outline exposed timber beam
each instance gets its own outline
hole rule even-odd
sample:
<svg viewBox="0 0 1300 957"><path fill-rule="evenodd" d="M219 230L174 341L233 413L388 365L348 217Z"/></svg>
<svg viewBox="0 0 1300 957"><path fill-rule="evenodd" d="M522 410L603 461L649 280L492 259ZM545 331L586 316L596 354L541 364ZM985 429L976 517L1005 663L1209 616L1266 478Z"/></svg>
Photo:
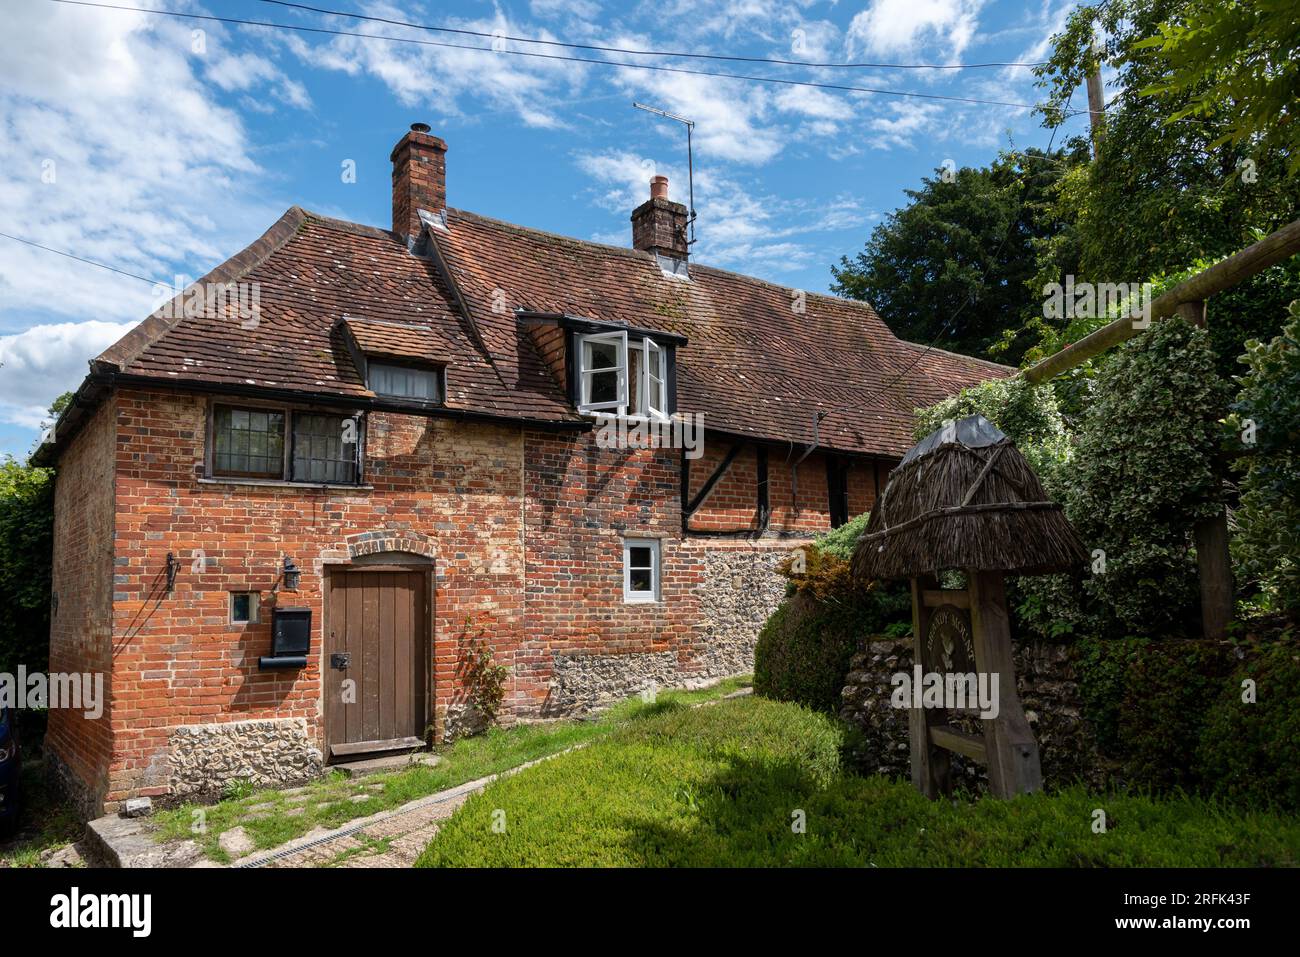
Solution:
<svg viewBox="0 0 1300 957"><path fill-rule="evenodd" d="M1156 298L1151 305L1150 320L1156 321L1174 314L1182 304L1200 302L1300 252L1300 219L1285 226L1249 247L1234 254L1193 276ZM1096 330L1077 342L1069 345L1020 373L1031 384L1041 383L1135 336L1142 330L1134 327L1134 318L1124 317Z"/></svg>

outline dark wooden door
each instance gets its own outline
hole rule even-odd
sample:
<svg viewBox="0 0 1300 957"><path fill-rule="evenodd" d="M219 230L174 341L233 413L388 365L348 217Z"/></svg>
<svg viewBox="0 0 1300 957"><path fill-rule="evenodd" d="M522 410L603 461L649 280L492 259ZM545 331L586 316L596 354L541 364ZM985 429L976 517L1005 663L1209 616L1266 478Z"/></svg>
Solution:
<svg viewBox="0 0 1300 957"><path fill-rule="evenodd" d="M425 740L428 611L426 571L377 570L338 570L331 577L324 662L327 736L332 758L419 746Z"/></svg>

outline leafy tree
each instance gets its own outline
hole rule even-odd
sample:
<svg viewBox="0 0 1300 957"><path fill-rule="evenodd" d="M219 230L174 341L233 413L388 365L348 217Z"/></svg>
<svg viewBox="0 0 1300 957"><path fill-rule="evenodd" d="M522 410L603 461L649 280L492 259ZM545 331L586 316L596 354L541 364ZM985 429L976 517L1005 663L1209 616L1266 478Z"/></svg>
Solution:
<svg viewBox="0 0 1300 957"><path fill-rule="evenodd" d="M988 168L967 168L923 178L921 189L906 191L910 201L874 230L864 250L851 260L846 256L833 268L836 294L869 301L899 337L986 357L1017 361L1028 343L1004 335L1009 319L1041 312L1041 293L1029 283L1038 274L1041 251L1050 249L1057 256L1070 249L1068 243L1054 242L1063 229L1054 213L1055 188L1065 169L1083 158L1078 148L1074 152L1029 150L1019 153L1005 152Z"/></svg>
<svg viewBox="0 0 1300 957"><path fill-rule="evenodd" d="M21 663L31 670L43 670L47 663L53 527L53 475L49 470L27 466L7 455L0 463L0 672L13 673Z"/></svg>
<svg viewBox="0 0 1300 957"><path fill-rule="evenodd" d="M1092 49L1095 34L1104 37L1102 56L1118 70L1117 93L1106 108L1104 139L1094 162L1071 169L1059 192L1058 216L1077 225L1081 275L1095 282L1136 282L1183 269L1198 259L1217 260L1249 244L1255 231L1271 232L1292 219L1300 205L1300 181L1288 175L1288 156L1275 146L1233 138L1234 123L1229 111L1184 113L1213 89L1208 78L1185 82L1168 57L1144 43L1193 9L1221 2L1215 0L1112 0L1076 9L1053 41L1052 55L1036 72L1049 95L1043 109L1045 125L1058 124L1096 61ZM1142 95L1159 88L1161 95Z"/></svg>
<svg viewBox="0 0 1300 957"><path fill-rule="evenodd" d="M1167 74L1139 92L1173 102L1174 108L1166 123L1202 118L1216 121L1223 131L1211 146L1229 144L1251 150L1256 144L1289 155L1290 172L1300 171L1300 99L1300 31L1297 27L1298 8L1294 0L1189 0L1158 27L1159 34L1136 43L1134 49Z"/></svg>

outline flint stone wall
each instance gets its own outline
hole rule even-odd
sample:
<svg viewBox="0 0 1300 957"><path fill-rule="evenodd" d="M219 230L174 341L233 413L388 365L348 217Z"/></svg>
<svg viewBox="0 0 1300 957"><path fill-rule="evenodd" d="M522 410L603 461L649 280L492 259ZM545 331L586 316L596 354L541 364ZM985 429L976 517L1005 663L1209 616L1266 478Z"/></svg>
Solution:
<svg viewBox="0 0 1300 957"><path fill-rule="evenodd" d="M320 775L323 769L323 755L310 740L306 719L296 718L258 720L183 726L174 729L169 738L169 782L171 795L219 793L228 781L243 779L257 786L285 786L304 782Z"/></svg>
<svg viewBox="0 0 1300 957"><path fill-rule="evenodd" d="M1064 786L1079 780L1098 790L1115 784L1114 771L1092 744L1095 737L1085 726L1076 672L1067 646L1037 642L1024 642L1013 645L1018 692L1030 726L1038 742L1045 785ZM913 666L912 639L874 638L852 658L842 695L841 717L864 730L862 749L855 757L866 772L910 778L907 710L891 706L892 676L900 671L911 675ZM987 788L987 777L983 766L953 753L953 783L975 789ZM978 722L962 729L979 732Z"/></svg>
<svg viewBox="0 0 1300 957"><path fill-rule="evenodd" d="M703 554L703 574L698 588L699 618L695 624L699 637L692 650L681 654L675 651L614 654L557 653L553 659L549 696L544 714L557 715L594 711L653 688L698 688L729 676L751 672L754 666L754 649L760 629L784 597L786 580L774 570L789 551L783 548L710 550Z"/></svg>

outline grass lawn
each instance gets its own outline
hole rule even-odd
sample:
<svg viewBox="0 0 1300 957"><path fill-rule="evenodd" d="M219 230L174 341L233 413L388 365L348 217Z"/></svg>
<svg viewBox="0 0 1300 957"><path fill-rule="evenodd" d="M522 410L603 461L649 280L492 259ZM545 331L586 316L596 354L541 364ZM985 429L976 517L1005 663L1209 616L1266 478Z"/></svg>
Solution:
<svg viewBox="0 0 1300 957"><path fill-rule="evenodd" d="M400 806L407 802L595 740L667 708L676 708L711 700L749 685L749 678L733 678L699 691L660 691L654 704L631 698L591 720L569 720L492 729L485 734L460 740L440 752L442 760L435 766L412 765L401 770L354 777L338 769L296 795L269 789L238 795L212 805L188 804L157 813L153 818L157 840L195 839L211 859L228 863L228 855L218 846L221 833L241 825L259 849L270 849L301 836L318 826L338 827L351 820Z"/></svg>
<svg viewBox="0 0 1300 957"><path fill-rule="evenodd" d="M1006 803L988 798L929 802L906 782L849 773L839 758L847 732L837 721L789 704L749 697L695 710L664 704L656 716L623 724L599 742L499 781L471 799L448 821L416 866L1272 866L1300 862L1300 821L1284 815L1245 812L1196 799L1154 799L1138 795L1092 795L1081 789L1027 796ZM1107 831L1094 834L1094 810L1105 810Z"/></svg>

